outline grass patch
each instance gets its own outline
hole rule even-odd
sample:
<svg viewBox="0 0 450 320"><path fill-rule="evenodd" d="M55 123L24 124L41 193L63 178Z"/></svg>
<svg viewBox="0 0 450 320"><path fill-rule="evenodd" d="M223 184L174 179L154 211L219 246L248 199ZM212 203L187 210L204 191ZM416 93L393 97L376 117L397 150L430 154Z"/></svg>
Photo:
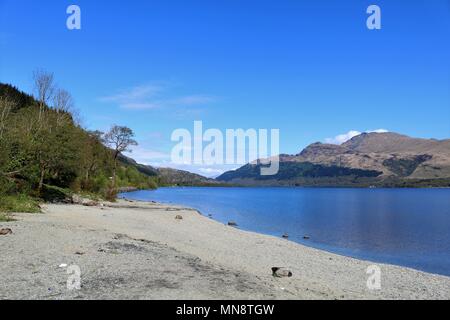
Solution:
<svg viewBox="0 0 450 320"><path fill-rule="evenodd" d="M39 202L36 200L26 195L20 194L15 196L10 195L4 196L6 195L0 195L0 221L9 221L6 219L10 219L9 213L17 212L18 213L39 213L40 211Z"/></svg>
<svg viewBox="0 0 450 320"><path fill-rule="evenodd" d="M11 216L9 213L0 213L0 222L8 222L15 221Z"/></svg>
<svg viewBox="0 0 450 320"><path fill-rule="evenodd" d="M0 222L10 222L15 220L9 215L10 214L5 213L0 213Z"/></svg>

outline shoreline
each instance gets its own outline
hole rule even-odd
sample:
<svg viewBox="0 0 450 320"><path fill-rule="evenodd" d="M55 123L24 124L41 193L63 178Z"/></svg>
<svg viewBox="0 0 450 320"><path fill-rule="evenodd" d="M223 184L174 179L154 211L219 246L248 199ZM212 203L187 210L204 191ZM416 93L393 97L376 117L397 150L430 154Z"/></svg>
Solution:
<svg viewBox="0 0 450 320"><path fill-rule="evenodd" d="M303 243L295 241L289 238L285 238L278 236L270 234L254 231L247 229L242 229L237 225L233 227L240 231L247 232L272 237L276 239L282 239L285 241L289 241L295 244L309 248L319 250L327 253L358 260L373 264L381 264L394 266L398 267L405 268L415 271L422 272L433 275L448 277L450 278L450 275L432 272L416 268L403 265L380 261L372 260L369 258L367 259L353 256L349 254L335 252L332 248L328 249L324 247L310 245ZM200 215L212 220L220 224L225 224L213 218L214 216L209 216L199 210L194 208L186 207L181 204L164 202L150 201L141 200L135 199L131 199L124 197L118 197L118 200L122 200L134 202L148 203L152 203L169 206L174 206L182 208L189 210L197 211ZM122 192L123 195L129 192ZM136 190L139 191L146 191L144 190Z"/></svg>
<svg viewBox="0 0 450 320"><path fill-rule="evenodd" d="M450 277L428 273L405 267L371 262L339 255L284 239L230 227L202 215L199 211L179 206L131 200L119 200L115 203L104 203L98 206L64 205L49 204L44 206L44 214L14 214L17 221L0 224L13 230L13 235L0 237L4 260L0 267L0 298L7 299L231 299L450 299ZM82 290L70 291L65 288L66 272L58 267L62 264L79 265L82 272ZM375 264L381 268L381 290L369 290L367 286L367 268ZM271 267L286 267L294 274L291 278L273 278Z"/></svg>
<svg viewBox="0 0 450 320"><path fill-rule="evenodd" d="M433 266L428 265L423 261L419 264L417 260L399 259L399 256L393 253L379 252L367 254L367 251L354 249L347 249L335 246L331 243L327 242L318 243L313 241L314 235L306 231L300 235L294 231L286 232L286 228L282 229L278 229L278 232L271 232L260 228L254 228L253 224L249 225L248 221L244 221L244 227L241 226L239 217L232 218L225 215L223 211L219 213L220 219L217 219L217 208L210 207L208 212L202 212L200 203L181 203L177 200L170 197L153 197L145 193L142 195L138 193L133 197L134 192L125 192L118 195L118 199L130 200L138 202L148 202L155 199L165 205L184 206L192 205L197 208L186 208L197 210L202 215L222 224L227 224L227 221L237 222L236 228L243 231L271 236L293 242L300 245L338 255L359 260L372 262L374 264L384 264L408 268L413 270L441 276L450 277L449 270L441 265ZM260 187L242 187L248 189L257 189L261 188L276 189L294 189L298 188L313 189L317 188L301 187L289 187L283 186L269 187L264 186ZM405 190L424 190L417 188L374 188L380 191L387 190L401 192ZM197 186L194 187L190 186L175 186L171 187L162 187L157 189L168 189L175 188L180 189L187 188L185 189L197 188L201 189L209 187ZM331 187L330 190L341 189L353 190L358 189L365 192L369 188L337 188ZM135 192L156 192L157 190L138 190ZM428 188L435 190L447 191L447 188ZM284 234L289 234L289 237L284 238ZM410 252L414 252L414 248L410 248ZM374 190L370 189L371 193ZM308 237L305 240L304 236Z"/></svg>

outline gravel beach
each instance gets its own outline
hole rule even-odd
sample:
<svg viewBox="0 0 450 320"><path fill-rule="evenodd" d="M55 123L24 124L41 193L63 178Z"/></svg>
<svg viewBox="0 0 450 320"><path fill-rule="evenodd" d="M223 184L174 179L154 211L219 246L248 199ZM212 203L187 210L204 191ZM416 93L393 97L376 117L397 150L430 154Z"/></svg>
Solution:
<svg viewBox="0 0 450 320"><path fill-rule="evenodd" d="M13 222L0 222L0 228L10 228L14 233L0 236L1 255L0 270L0 299L450 299L450 278L396 266L377 264L381 271L381 289L371 291L367 286L367 268L374 263L341 256L303 246L284 239L243 231L212 220L191 209L154 203L121 201L95 206L45 204L42 214L15 214ZM81 288L69 290L66 283L70 277L71 266L77 266L81 272ZM292 271L292 277L280 278L273 277L271 267L283 267Z"/></svg>

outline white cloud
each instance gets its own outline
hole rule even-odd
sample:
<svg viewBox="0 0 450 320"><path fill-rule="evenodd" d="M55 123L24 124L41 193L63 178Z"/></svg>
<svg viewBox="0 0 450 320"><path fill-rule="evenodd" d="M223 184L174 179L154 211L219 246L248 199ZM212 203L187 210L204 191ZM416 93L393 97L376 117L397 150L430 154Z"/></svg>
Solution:
<svg viewBox="0 0 450 320"><path fill-rule="evenodd" d="M351 139L356 136L360 135L361 133L361 132L353 130L343 134L338 135L333 138L327 138L326 137L325 142L331 144L335 144L339 145Z"/></svg>
<svg viewBox="0 0 450 320"><path fill-rule="evenodd" d="M219 175L224 173L226 171L222 169L208 168L199 168L198 170L206 175Z"/></svg>
<svg viewBox="0 0 450 320"><path fill-rule="evenodd" d="M378 130L365 131L368 133L385 133L389 132L388 130L384 129L376 129Z"/></svg>
<svg viewBox="0 0 450 320"><path fill-rule="evenodd" d="M126 109L142 110L151 109L170 107L196 106L208 104L215 101L215 98L211 96L202 94L194 94L182 96L171 97L167 97L169 94L169 86L166 84L150 84L148 85L142 85L127 89L113 95L99 98L99 100L103 102L110 102L118 104L121 108Z"/></svg>
<svg viewBox="0 0 450 320"><path fill-rule="evenodd" d="M352 130L348 132L343 134L340 134L332 138L326 138L325 141L326 143L340 145L350 140L354 137L362 134L362 132L354 130ZM379 129L375 130L370 130L364 132L366 133L384 133L389 132L388 130L384 129Z"/></svg>

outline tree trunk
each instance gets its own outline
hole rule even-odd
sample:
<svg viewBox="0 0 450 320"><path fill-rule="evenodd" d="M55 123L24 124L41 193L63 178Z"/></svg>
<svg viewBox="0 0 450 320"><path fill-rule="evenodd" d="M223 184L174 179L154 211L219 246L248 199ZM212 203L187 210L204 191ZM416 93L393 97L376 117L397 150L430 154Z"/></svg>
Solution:
<svg viewBox="0 0 450 320"><path fill-rule="evenodd" d="M41 195L43 187L45 175L45 167L43 167L42 169L41 167L40 178L38 188L38 194Z"/></svg>
<svg viewBox="0 0 450 320"><path fill-rule="evenodd" d="M116 151L115 154L114 158L113 175L113 187L115 190L116 186L116 177L117 165L118 151Z"/></svg>

